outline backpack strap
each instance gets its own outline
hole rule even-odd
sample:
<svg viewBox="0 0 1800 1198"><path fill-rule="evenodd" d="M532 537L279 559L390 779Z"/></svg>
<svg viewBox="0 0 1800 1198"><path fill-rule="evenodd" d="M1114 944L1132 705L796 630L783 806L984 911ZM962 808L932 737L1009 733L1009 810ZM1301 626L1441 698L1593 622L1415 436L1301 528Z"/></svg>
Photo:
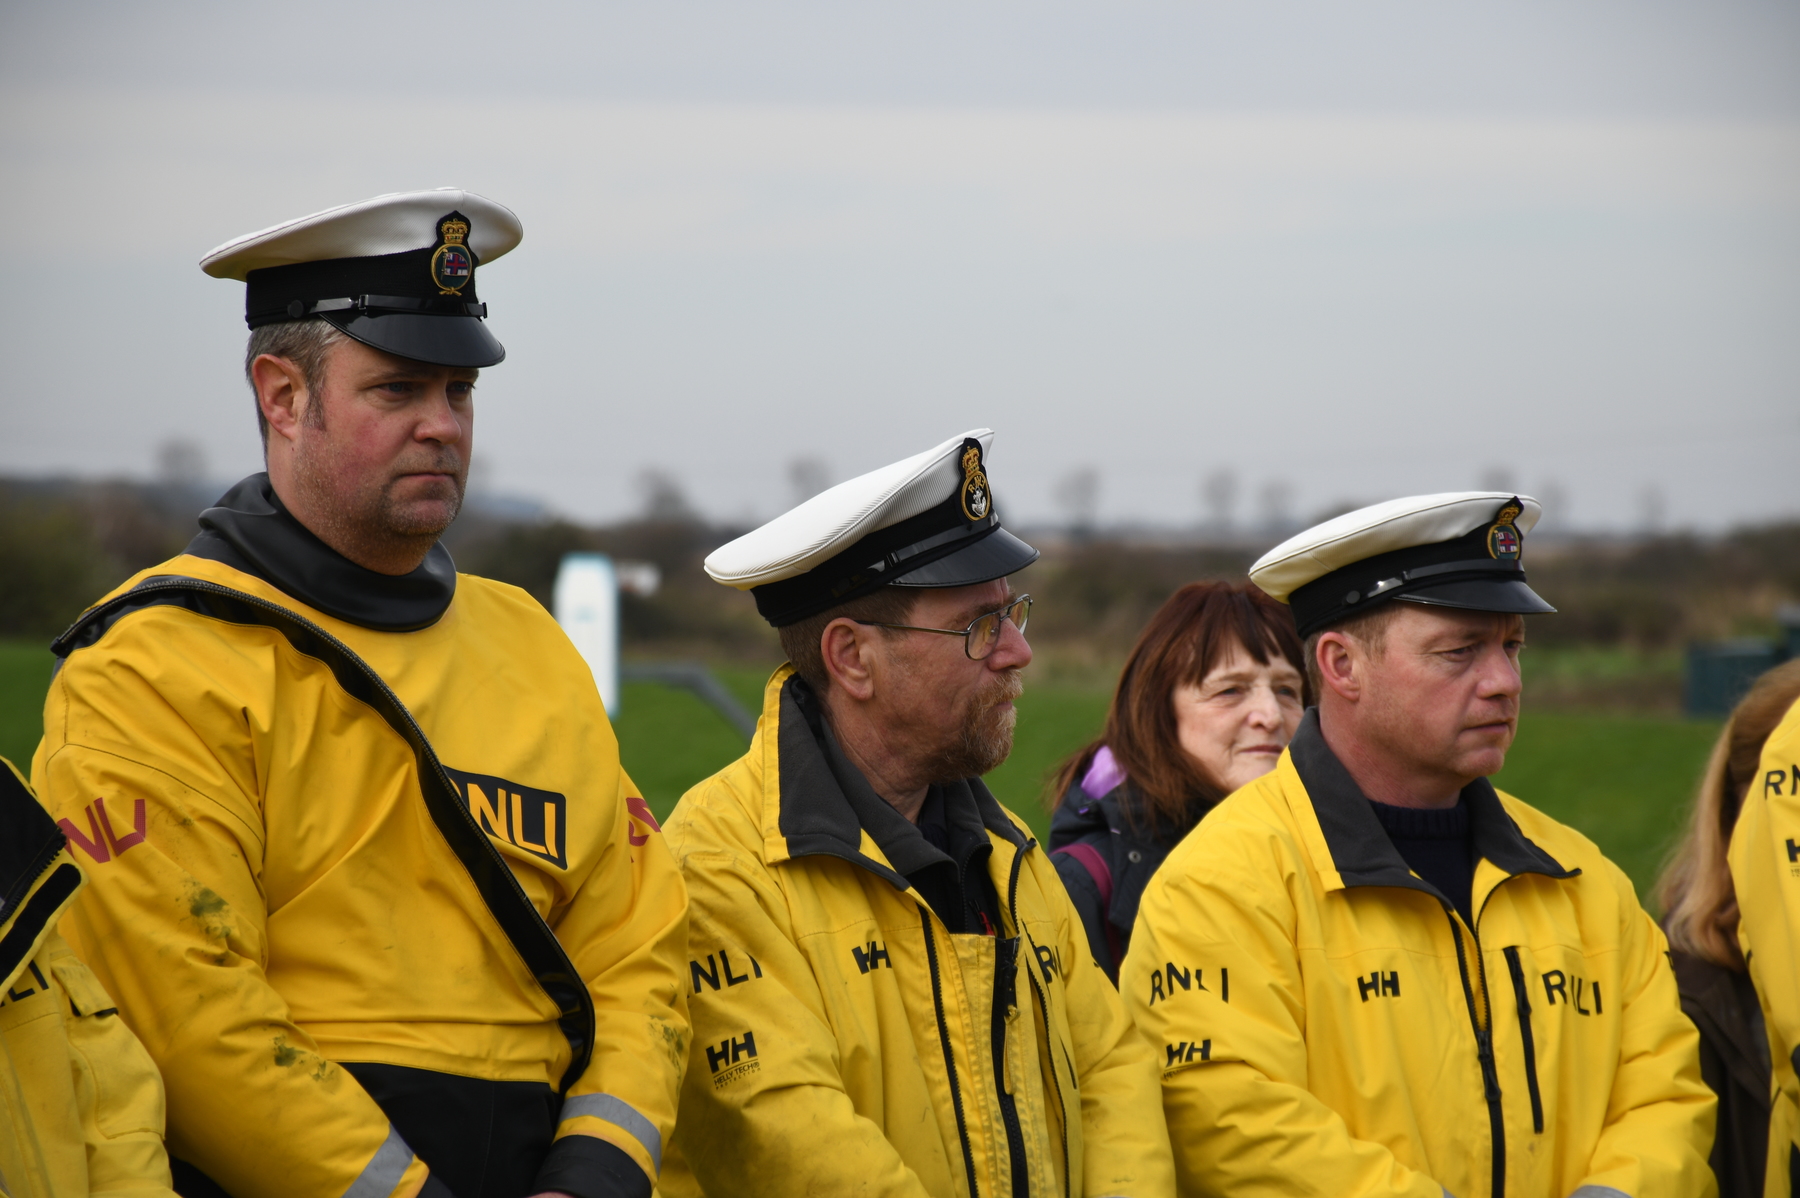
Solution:
<svg viewBox="0 0 1800 1198"><path fill-rule="evenodd" d="M1086 842L1075 842L1056 851L1071 857L1081 864L1093 880L1100 894L1103 907L1110 908L1113 892L1113 879L1109 864L1098 850Z"/></svg>
<svg viewBox="0 0 1800 1198"><path fill-rule="evenodd" d="M1056 850L1080 863L1095 883L1101 898L1101 921L1105 929L1114 970L1122 962L1123 952L1118 933L1109 916L1114 889L1112 872L1105 856L1092 845L1084 841L1078 841Z"/></svg>
<svg viewBox="0 0 1800 1198"><path fill-rule="evenodd" d="M413 716L382 678L347 645L313 622L277 604L219 584L183 576L157 576L88 611L50 646L62 665L71 653L97 643L123 615L153 606L173 606L228 623L269 628L283 635L296 651L318 661L331 671L340 688L379 715L413 750L425 805L436 827L469 874L485 904L518 955L559 1012L558 1023L571 1048L571 1059L558 1088L564 1094L586 1069L592 1057L596 1025L592 996L554 933L525 894L509 866L477 824Z"/></svg>

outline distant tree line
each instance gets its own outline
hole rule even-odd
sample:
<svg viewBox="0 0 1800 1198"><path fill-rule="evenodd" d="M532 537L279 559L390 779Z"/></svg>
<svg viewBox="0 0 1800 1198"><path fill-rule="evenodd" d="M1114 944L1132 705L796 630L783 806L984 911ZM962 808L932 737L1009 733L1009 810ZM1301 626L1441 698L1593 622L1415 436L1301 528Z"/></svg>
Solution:
<svg viewBox="0 0 1800 1198"><path fill-rule="evenodd" d="M1719 536L1672 535L1633 539L1585 539L1535 544L1526 558L1531 584L1560 608L1560 615L1534 620L1530 636L1535 646L1601 645L1646 650L1671 649L1691 640L1774 633L1777 608L1800 599L1800 521L1740 528ZM570 551L597 551L658 565L663 581L656 595L622 597L622 632L628 651L643 654L769 659L780 651L748 599L707 580L700 563L710 550L743 530L705 523L688 505L664 497L631 521L592 527L561 519L505 520L472 505L445 540L462 570L519 585L549 607L558 563ZM214 498L213 490L177 485L0 480L0 638L50 639L89 604L134 573L178 553L197 530L194 516ZM1083 650L1102 661L1121 656L1155 608L1180 584L1197 579L1242 578L1258 550L1248 547L1149 546L1094 535L1046 538L1045 558L1019 580L1038 600L1032 628L1034 642Z"/></svg>

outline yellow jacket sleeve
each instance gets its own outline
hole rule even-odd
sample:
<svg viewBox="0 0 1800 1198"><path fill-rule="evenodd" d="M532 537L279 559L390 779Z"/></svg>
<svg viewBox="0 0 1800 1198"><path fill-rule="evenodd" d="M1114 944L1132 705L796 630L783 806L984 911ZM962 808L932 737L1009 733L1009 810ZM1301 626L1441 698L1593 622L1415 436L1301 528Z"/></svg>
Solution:
<svg viewBox="0 0 1800 1198"><path fill-rule="evenodd" d="M684 969L688 936L686 888L658 825L635 787L621 770L617 827L592 883L551 919L557 935L586 984L595 1006L596 1034L592 1059L565 1097L556 1145L537 1179L541 1189L556 1189L561 1169L580 1170L579 1161L562 1157L579 1151L577 1144L563 1144L568 1137L591 1136L625 1151L654 1183L662 1166L663 1148L673 1131L689 1035Z"/></svg>
<svg viewBox="0 0 1800 1198"><path fill-rule="evenodd" d="M1793 1161L1800 1158L1800 995L1800 792L1800 702L1791 708L1765 744L1758 774L1745 797L1728 853L1740 912L1739 938L1765 1015L1775 1091L1771 1117L1766 1193L1786 1195L1799 1180L1788 1177Z"/></svg>
<svg viewBox="0 0 1800 1198"><path fill-rule="evenodd" d="M1607 1187L1630 1195L1717 1193L1709 1162L1717 1103L1699 1075L1698 1032L1683 1012L1663 933L1637 904L1631 883L1610 861L1605 865L1615 885L1630 902L1624 909L1627 926L1622 930L1623 974L1631 988L1625 993L1619 1054L1605 1123L1594 1148L1582 1186Z"/></svg>
<svg viewBox="0 0 1800 1198"><path fill-rule="evenodd" d="M1061 958L1066 963L1067 1016L1076 1059L1083 1142L1081 1193L1097 1196L1173 1193L1176 1184L1168 1126L1162 1115L1156 1062L1151 1045L1134 1025L1117 990L1093 956L1077 910L1055 883L1045 890L1063 900Z"/></svg>
<svg viewBox="0 0 1800 1198"><path fill-rule="evenodd" d="M1121 992L1136 1023L1162 1055L1162 1101L1174 1150L1178 1193L1279 1193L1297 1198L1442 1198L1443 1186L1400 1162L1384 1145L1355 1138L1342 1118L1307 1089L1304 1001L1296 948L1294 913L1283 892L1236 870L1219 854L1206 875L1162 873L1146 890L1120 976ZM1166 961L1203 962L1230 970L1230 1001L1221 1003L1218 992L1187 991L1152 1003L1150 978Z"/></svg>
<svg viewBox="0 0 1800 1198"><path fill-rule="evenodd" d="M112 826L138 828L137 805L142 803L144 838L125 845L119 838L89 871L91 883L62 924L81 956L104 978L123 1015L164 1073L173 1117L168 1135L171 1154L190 1162L240 1198L310 1195L332 1198L350 1191L410 1198L424 1185L428 1171L393 1131L381 1109L342 1068L322 1058L267 979L266 904L259 885L262 850L254 802L244 793L202 794L163 769L96 749L67 745L35 762L34 783L50 808L78 838L105 835L97 823L83 823L85 795L113 798ZM178 720L165 717L145 741L174 756L210 753ZM213 1134L218 1127L259 1127L256 1137Z"/></svg>
<svg viewBox="0 0 1800 1198"><path fill-rule="evenodd" d="M856 1194L865 1198L927 1198L928 1191L874 1122L857 1113L842 1080L843 1069L812 966L796 946L784 897L754 863L743 863L730 854L697 852L683 858L690 891L691 942L698 953L724 947L740 964L755 961L753 981L690 997L694 1042L683 1090L677 1134L684 1164L708 1198L784 1198L796 1194ZM748 1076L717 1086L706 1053L730 1064L731 1044L742 1044L748 1031L763 1045Z"/></svg>

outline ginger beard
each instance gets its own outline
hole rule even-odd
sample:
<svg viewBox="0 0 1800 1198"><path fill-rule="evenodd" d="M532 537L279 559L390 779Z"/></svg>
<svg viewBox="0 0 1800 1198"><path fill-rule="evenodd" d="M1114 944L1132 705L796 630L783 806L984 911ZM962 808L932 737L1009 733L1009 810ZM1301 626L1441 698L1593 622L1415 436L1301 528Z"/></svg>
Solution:
<svg viewBox="0 0 1800 1198"><path fill-rule="evenodd" d="M932 759L929 782L941 785L987 774L1005 761L1011 750L1017 717L1013 703L1023 692L1022 671L1006 670L992 675L992 681L972 701L953 742L943 747Z"/></svg>
<svg viewBox="0 0 1800 1198"><path fill-rule="evenodd" d="M293 459L293 485L302 493L315 520L325 524L325 539L353 545L435 542L459 514L466 484L466 464L458 447L412 443L382 474L371 473L354 447L340 445L326 428L321 411L316 417L309 409L308 429Z"/></svg>

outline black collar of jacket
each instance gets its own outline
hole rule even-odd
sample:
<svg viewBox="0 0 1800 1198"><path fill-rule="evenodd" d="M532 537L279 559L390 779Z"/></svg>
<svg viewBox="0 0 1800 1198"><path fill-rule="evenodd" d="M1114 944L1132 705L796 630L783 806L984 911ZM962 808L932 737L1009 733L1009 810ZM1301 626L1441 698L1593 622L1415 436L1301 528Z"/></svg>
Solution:
<svg viewBox="0 0 1800 1198"><path fill-rule="evenodd" d="M1182 822L1155 818L1127 778L1101 797L1089 795L1078 780L1071 782L1065 796L1052 814L1051 842L1054 847L1067 844L1094 833L1108 833L1121 839L1165 854L1179 844L1213 805L1195 806L1192 818Z"/></svg>
<svg viewBox="0 0 1800 1198"><path fill-rule="evenodd" d="M845 859L881 877L902 891L911 887L909 880L893 866L917 868L934 860L949 860L913 830L919 842L915 847L910 838L886 837L886 841L918 850L916 862L910 859L886 865L861 852L861 835L866 826L823 746L831 735L823 717L822 706L810 686L795 674L783 684L778 719L779 801L778 824L791 856L826 855ZM979 778L963 780L984 827L1023 849L1026 841ZM885 815L904 820L863 781L863 807L880 806L867 812L874 827L867 828L886 854L889 843L884 843Z"/></svg>
<svg viewBox="0 0 1800 1198"><path fill-rule="evenodd" d="M1421 890L1443 899L1434 888L1412 873L1382 827L1366 796L1326 743L1320 728L1317 708L1308 709L1290 746L1291 759L1308 795L1336 869L1346 886L1390 886ZM1560 879L1578 876L1580 869L1568 870L1526 837L1506 812L1489 780L1479 777L1462 789L1461 796L1469 811L1472 846L1478 859L1484 858L1510 875L1534 873Z"/></svg>
<svg viewBox="0 0 1800 1198"><path fill-rule="evenodd" d="M261 579L315 609L364 628L389 632L407 632L429 627L442 617L454 597L457 569L443 545L434 545L421 566L405 576L383 575L360 566L330 548L286 509L264 472L241 480L198 517L202 532L187 546L186 554L217 561Z"/></svg>

